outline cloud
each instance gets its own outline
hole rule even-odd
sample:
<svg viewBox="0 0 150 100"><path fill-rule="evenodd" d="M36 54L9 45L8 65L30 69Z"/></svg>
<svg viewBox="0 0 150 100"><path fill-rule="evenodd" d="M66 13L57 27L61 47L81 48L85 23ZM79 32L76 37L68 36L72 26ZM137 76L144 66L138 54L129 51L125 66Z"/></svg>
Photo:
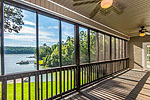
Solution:
<svg viewBox="0 0 150 100"><path fill-rule="evenodd" d="M24 20L24 24L27 25L35 26L36 24L33 22L28 21Z"/></svg>
<svg viewBox="0 0 150 100"><path fill-rule="evenodd" d="M25 41L23 42L27 41L31 41L30 42L36 41L36 37L33 35L21 35L13 34L9 35L11 34L7 34L3 37L6 39L20 41ZM18 32L18 34L19 34L19 33Z"/></svg>
<svg viewBox="0 0 150 100"><path fill-rule="evenodd" d="M20 33L23 34L27 34L25 33L32 34L36 34L36 28L33 27L23 26L21 30L18 34Z"/></svg>
<svg viewBox="0 0 150 100"><path fill-rule="evenodd" d="M30 27L25 25L23 25L22 29L18 32L20 33L11 32L13 33L5 32L5 34L11 34L9 35L16 34L27 34L25 33L31 34L35 34L36 32L36 28L35 27L31 27L30 25Z"/></svg>
<svg viewBox="0 0 150 100"><path fill-rule="evenodd" d="M34 46L35 41L36 43L36 31L34 27L24 26L23 27L20 32L21 33L5 33L4 37L7 44L4 44L8 46L8 45L19 46L17 45L21 46L25 46L30 45L25 43L30 42L31 42L31 43L30 47L32 45ZM54 32L43 31L39 31L39 39L40 43L49 43L47 44L57 43L59 38L58 39L59 35ZM17 44L14 42L18 42Z"/></svg>
<svg viewBox="0 0 150 100"><path fill-rule="evenodd" d="M48 29L59 29L59 26L49 26Z"/></svg>
<svg viewBox="0 0 150 100"><path fill-rule="evenodd" d="M23 37L28 34L30 36L34 35L35 37L36 33L36 28L35 27L31 27L27 26L24 25L20 31L19 33L13 33L15 32L11 33L6 32L5 34L9 35L22 35L22 37ZM39 35L42 36L47 36L45 37L50 36L52 36L53 37L57 35L56 33L51 31L52 32L47 31L43 31L39 30ZM5 36L6 39L6 35Z"/></svg>
<svg viewBox="0 0 150 100"><path fill-rule="evenodd" d="M17 45L21 46L25 46L29 45L29 44L26 44L30 42L30 45L31 46L35 46L34 42L35 44L36 42L36 37L33 35L15 35L17 34L10 35L6 34L8 35L5 35L5 41L8 41L6 45L14 44L12 45L15 46L19 46ZM54 43L57 43L59 41L57 37L57 40L56 38L48 37L44 35L42 36L40 36L39 41L39 42L41 45L45 43L49 44L50 45ZM17 44L16 43L17 41Z"/></svg>
<svg viewBox="0 0 150 100"><path fill-rule="evenodd" d="M63 32L63 35L67 36L74 37L74 33L73 32L69 32L65 31L67 32Z"/></svg>
<svg viewBox="0 0 150 100"><path fill-rule="evenodd" d="M12 47L14 43L14 46L26 46L30 45L30 41L31 42L31 46L35 46L36 38L36 30L35 23L27 21L23 21L25 22L25 25L24 25L19 33L5 33L4 37L7 44L5 45L12 45ZM59 40L59 30L56 30L60 28L58 26L54 26L44 27L40 26L39 29L39 41L41 46L44 43L46 43L51 46L53 44L58 42ZM73 37L74 35L74 27L71 27L74 25L70 26L72 25L64 25L62 28L63 34L63 38L61 39L66 40L64 39L68 37L67 36ZM15 44L16 43L18 44Z"/></svg>

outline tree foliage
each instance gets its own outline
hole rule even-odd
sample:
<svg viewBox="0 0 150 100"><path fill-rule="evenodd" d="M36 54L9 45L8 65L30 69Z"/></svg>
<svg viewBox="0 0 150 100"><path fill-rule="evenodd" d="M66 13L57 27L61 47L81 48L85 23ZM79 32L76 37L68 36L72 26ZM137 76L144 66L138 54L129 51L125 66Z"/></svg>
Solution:
<svg viewBox="0 0 150 100"><path fill-rule="evenodd" d="M44 45L40 47L39 54L39 59L42 60L43 60L43 65L49 67L54 67L59 66L59 43L58 43L56 44L55 44L50 47L45 44Z"/></svg>
<svg viewBox="0 0 150 100"><path fill-rule="evenodd" d="M90 33L90 58L91 62L95 62L96 60L96 32L91 30Z"/></svg>
<svg viewBox="0 0 150 100"><path fill-rule="evenodd" d="M20 8L9 6L11 5L6 5L5 3L4 10L4 31L6 32L10 32L10 33L14 32L19 33L20 29L21 31L23 24L24 26L23 17L24 17L22 13L22 10Z"/></svg>
<svg viewBox="0 0 150 100"><path fill-rule="evenodd" d="M74 38L72 37L71 39L68 35L66 42L63 42L62 45L62 65L71 65L75 63L75 51L74 42Z"/></svg>
<svg viewBox="0 0 150 100"><path fill-rule="evenodd" d="M45 44L42 44L44 45L40 47L39 54L40 60L43 60L43 65L49 67L54 67L59 66L59 42L56 44L55 44L50 47ZM71 65L75 64L75 50L74 41L74 37L70 37L68 36L66 40L67 41L62 41L62 51L61 49L62 55L62 64L63 66L67 65ZM87 41L88 37L86 32L82 31L80 33L80 59L81 63L85 63L88 62L88 45ZM93 39L95 39L94 37Z"/></svg>
<svg viewBox="0 0 150 100"><path fill-rule="evenodd" d="M80 39L79 37L80 41L80 63L87 63L88 61L88 38L87 31L80 31L80 35L79 33Z"/></svg>

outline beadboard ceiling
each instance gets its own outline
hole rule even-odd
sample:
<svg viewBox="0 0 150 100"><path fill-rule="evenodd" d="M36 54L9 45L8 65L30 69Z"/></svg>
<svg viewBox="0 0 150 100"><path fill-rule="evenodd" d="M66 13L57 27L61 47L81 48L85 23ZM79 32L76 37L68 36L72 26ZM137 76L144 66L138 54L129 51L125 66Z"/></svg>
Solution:
<svg viewBox="0 0 150 100"><path fill-rule="evenodd" d="M91 18L94 20L108 26L121 32L124 33L129 36L134 37L132 36L137 36L139 34L138 31L142 25L150 25L150 0L122 0L123 4L127 7L124 9L124 13L120 15L118 15L112 11L111 13L105 16L98 12L95 17ZM51 0L53 1L72 10L81 14L85 16L89 17L89 15L92 11L96 5L97 4L90 4L79 6L73 6L74 3L73 0ZM150 32L150 27L146 27L148 31L149 30ZM88 0L84 0L82 1L86 1Z"/></svg>

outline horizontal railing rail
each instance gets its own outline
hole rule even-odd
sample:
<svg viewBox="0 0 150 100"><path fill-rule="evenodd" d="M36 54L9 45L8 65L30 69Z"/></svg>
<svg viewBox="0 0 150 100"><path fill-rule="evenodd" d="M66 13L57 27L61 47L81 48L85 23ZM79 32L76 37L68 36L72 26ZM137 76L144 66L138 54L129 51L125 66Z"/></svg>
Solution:
<svg viewBox="0 0 150 100"><path fill-rule="evenodd" d="M127 57L126 59L114 60L110 61L98 62L86 64L82 64L78 66L74 65L70 66L48 69L36 71L32 71L28 72L14 74L4 75L0 76L0 81L3 85L2 86L2 95L5 95L5 100L13 99L16 100L23 100L28 98L28 100L36 100L51 99L59 97L61 97L76 90L78 90L77 86L78 87L81 87L78 89L82 89L81 88L95 81L118 72L119 71L123 70L129 67L128 64L129 64L129 60ZM76 72L79 71L80 71L81 72ZM80 82L80 84L77 83ZM77 76L79 75L80 77ZM78 69L79 66L79 70Z"/></svg>
<svg viewBox="0 0 150 100"><path fill-rule="evenodd" d="M81 66L94 64L100 64L112 62L116 62L129 59L130 58L122 58L124 59L119 59L107 60L94 62L87 63L81 64L79 65Z"/></svg>
<svg viewBox="0 0 150 100"><path fill-rule="evenodd" d="M7 80L11 80L12 77L20 78L23 77L21 76L26 77L30 74L30 76L33 76L37 74L38 73L42 73L40 72L46 73L46 72L58 70L66 68L65 69L72 67L76 67L76 65L69 65L67 66L59 67L55 67L47 69L37 70L33 71L19 72L11 74L3 75L0 76L0 81L5 80L3 79L7 78Z"/></svg>
<svg viewBox="0 0 150 100"><path fill-rule="evenodd" d="M80 87L82 87L91 83L95 81L105 77L116 73L127 68L128 68L128 61L129 59L127 58L125 59L115 60L113 61L99 62L100 63L96 62L97 63L84 64L80 65L80 81L81 79L80 83Z"/></svg>

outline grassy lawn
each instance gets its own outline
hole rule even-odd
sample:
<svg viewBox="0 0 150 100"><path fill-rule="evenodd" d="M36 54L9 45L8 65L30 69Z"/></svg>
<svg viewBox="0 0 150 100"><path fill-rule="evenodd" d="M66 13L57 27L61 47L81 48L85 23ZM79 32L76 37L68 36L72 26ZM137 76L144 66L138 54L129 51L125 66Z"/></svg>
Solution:
<svg viewBox="0 0 150 100"><path fill-rule="evenodd" d="M56 85L57 87L57 94L61 93L60 92L60 87L59 74L61 73L57 72L57 85L56 82L56 73L53 73L53 92L52 90L53 96L56 95ZM51 97L51 84L52 84L50 80L51 79L48 79L48 87L46 87L46 83L47 82L43 81L42 89L43 87L43 99L46 99L46 91L48 88L48 97ZM14 96L14 84L12 83L8 83L7 88L7 99L9 100L13 100ZM22 96L21 91L22 93L22 84L20 83L16 83L16 100L21 100ZM24 82L24 100L29 100L29 82ZM30 82L30 92L31 100L35 100L35 82ZM65 91L67 91L67 71L65 71L65 82L64 79L64 72L62 72L62 92L64 92L64 83L65 85ZM68 88L69 89L71 89L71 71L68 71L68 85L69 83ZM72 71L72 88L74 88L74 71ZM41 82L39 82L39 94L40 100L41 100ZM51 74L49 74L48 78L52 78L51 77ZM43 76L43 80L45 79L46 81L46 77ZM39 75L39 79L41 78Z"/></svg>
<svg viewBox="0 0 150 100"><path fill-rule="evenodd" d="M43 82L43 99L46 99L46 89L48 89L48 93L48 97L51 97L51 83L49 80L48 84L48 88L46 86L46 82ZM9 100L13 100L14 96L13 92L14 90L13 84L8 84L7 87L8 88L7 91L7 99ZM22 90L21 85L23 84L19 83L16 83L16 100L21 100L22 97L21 92ZM29 100L29 85L28 83L24 83L24 100ZM31 100L35 100L35 82L32 82L30 83L31 87L31 92L30 90L31 96ZM53 95L56 95L56 83L57 82L53 81ZM57 92L59 95L60 89L59 80L57 83ZM40 100L41 100L41 81L39 84ZM65 81L65 91L67 90L67 81ZM62 80L62 90L63 92L64 84L63 86L64 82ZM71 89L71 84L68 85L70 86L68 88ZM72 83L74 84L74 81L72 81ZM73 89L74 85L72 87ZM70 83L71 81L68 82Z"/></svg>
<svg viewBox="0 0 150 100"><path fill-rule="evenodd" d="M57 74L57 85L56 82L56 73L53 73L53 96L56 95L56 85L57 87L57 94L61 93L60 92L60 86L59 75L59 71ZM7 86L7 100L13 100L14 96L14 84L12 83L8 83ZM46 87L46 82L43 82L43 99L46 99L46 91L48 88L48 97L51 97L51 82L49 79L48 83L48 87ZM21 100L22 96L21 91L22 93L22 84L20 83L16 83L16 100ZM29 84L28 82L24 82L24 91L23 89L24 93L24 100L29 100ZM30 82L30 92L31 100L35 100L35 82ZM62 71L62 92L64 92L64 83L65 85L65 91L67 91L67 70L65 73L65 81L63 80L64 76L64 74ZM71 89L71 73L69 70L68 76L69 76L68 82L69 86L68 84L68 89ZM72 70L72 88L74 88L74 73ZM39 93L40 100L41 100L41 82L39 82L39 92L40 94ZM88 82L86 81L88 80L85 80L88 78L86 75L86 77L84 75L87 73L83 74L83 84L84 83ZM1 92L2 88L1 90L2 87L0 83L0 99L2 94L2 90ZM80 81L81 83L82 85L82 77ZM84 78L87 78L85 79Z"/></svg>

